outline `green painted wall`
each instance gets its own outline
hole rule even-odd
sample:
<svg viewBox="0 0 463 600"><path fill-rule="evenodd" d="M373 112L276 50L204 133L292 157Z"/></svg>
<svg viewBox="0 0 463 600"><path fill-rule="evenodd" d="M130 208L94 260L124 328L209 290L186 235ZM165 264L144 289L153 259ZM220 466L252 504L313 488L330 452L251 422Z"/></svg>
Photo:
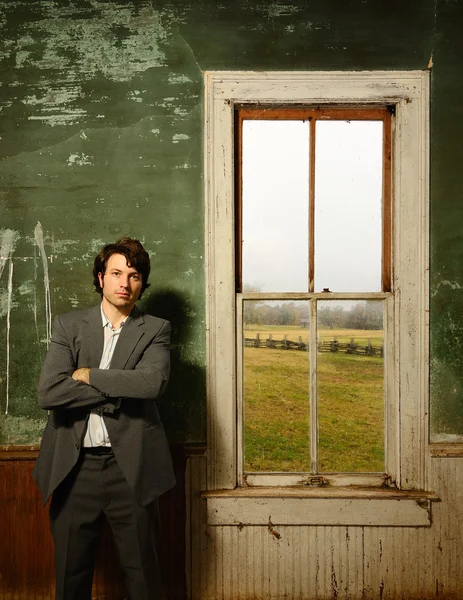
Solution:
<svg viewBox="0 0 463 600"><path fill-rule="evenodd" d="M124 233L140 238L151 254L153 266L152 287L143 302L146 309L171 319L174 327L173 378L161 410L172 441L205 441L204 231L202 138L203 128L202 71L210 69L294 70L375 69L426 69L432 55L432 174L431 203L432 387L433 425L436 432L463 435L463 364L462 235L463 210L459 181L463 155L461 109L463 41L459 29L463 19L463 9L456 0L418 0L386 3L375 0L352 0L268 2L185 0L175 1L13 1L0 3L0 443L35 443L40 437L44 417L35 406L35 389L51 323L49 315L88 306L99 300L91 286L91 262L100 246Z"/></svg>

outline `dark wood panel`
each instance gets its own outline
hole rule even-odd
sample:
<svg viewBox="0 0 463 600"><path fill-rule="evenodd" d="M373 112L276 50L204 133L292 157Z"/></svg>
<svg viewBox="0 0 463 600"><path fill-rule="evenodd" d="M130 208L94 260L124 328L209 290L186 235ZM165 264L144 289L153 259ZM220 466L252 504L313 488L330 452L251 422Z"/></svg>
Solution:
<svg viewBox="0 0 463 600"><path fill-rule="evenodd" d="M23 458L2 456L0 467L0 599L53 600L54 593L53 543L49 529L48 516L48 506L42 508L39 494L31 475L34 461L32 457ZM163 580L163 595L166 599L179 600L185 598L185 454L181 446L171 448L177 479L177 486L159 499L163 527L159 547L159 558ZM105 527L102 536L96 566L93 598L99 600L123 600L127 596L123 577L109 527Z"/></svg>

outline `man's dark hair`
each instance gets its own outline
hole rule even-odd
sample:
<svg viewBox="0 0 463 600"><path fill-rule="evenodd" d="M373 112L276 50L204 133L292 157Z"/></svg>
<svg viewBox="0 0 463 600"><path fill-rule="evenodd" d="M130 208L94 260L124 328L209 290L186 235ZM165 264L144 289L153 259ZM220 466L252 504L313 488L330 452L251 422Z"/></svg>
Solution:
<svg viewBox="0 0 463 600"><path fill-rule="evenodd" d="M102 296L103 292L100 284L98 274L104 275L106 270L106 266L109 259L113 254L120 254L125 256L127 265L133 268L141 275L142 281L142 286L139 298L140 300L143 293L150 285L148 282L150 271L150 259L148 254L138 240L127 237L122 237L115 242L104 246L96 257L94 262L93 273L93 283L96 291Z"/></svg>

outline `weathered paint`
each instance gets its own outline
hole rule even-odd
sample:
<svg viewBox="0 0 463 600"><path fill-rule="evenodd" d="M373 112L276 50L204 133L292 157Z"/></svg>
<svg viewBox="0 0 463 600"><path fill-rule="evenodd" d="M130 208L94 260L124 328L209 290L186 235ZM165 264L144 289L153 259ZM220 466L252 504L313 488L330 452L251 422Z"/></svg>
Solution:
<svg viewBox="0 0 463 600"><path fill-rule="evenodd" d="M427 527L394 527L306 525L275 525L265 510L261 510L262 525L212 525L207 522L206 501L199 498L200 492L206 485L206 457L194 455L190 458L187 481L191 511L188 523L189 540L192 545L188 569L191 598L201 600L261 598L372 600L459 600L463 595L463 558L461 547L463 532L463 505L462 501L463 459L427 459L427 474L432 488L440 491L440 501L432 504L432 524ZM306 515L310 519L310 505Z"/></svg>

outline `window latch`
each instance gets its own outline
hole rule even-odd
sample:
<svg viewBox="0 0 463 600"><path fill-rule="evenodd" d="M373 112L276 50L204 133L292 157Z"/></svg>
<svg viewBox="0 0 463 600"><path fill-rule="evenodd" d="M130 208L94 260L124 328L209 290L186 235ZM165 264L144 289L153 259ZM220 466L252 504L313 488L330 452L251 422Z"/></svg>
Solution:
<svg viewBox="0 0 463 600"><path fill-rule="evenodd" d="M311 476L301 480L299 483L304 486L311 487L323 487L329 485L327 481L321 476Z"/></svg>

